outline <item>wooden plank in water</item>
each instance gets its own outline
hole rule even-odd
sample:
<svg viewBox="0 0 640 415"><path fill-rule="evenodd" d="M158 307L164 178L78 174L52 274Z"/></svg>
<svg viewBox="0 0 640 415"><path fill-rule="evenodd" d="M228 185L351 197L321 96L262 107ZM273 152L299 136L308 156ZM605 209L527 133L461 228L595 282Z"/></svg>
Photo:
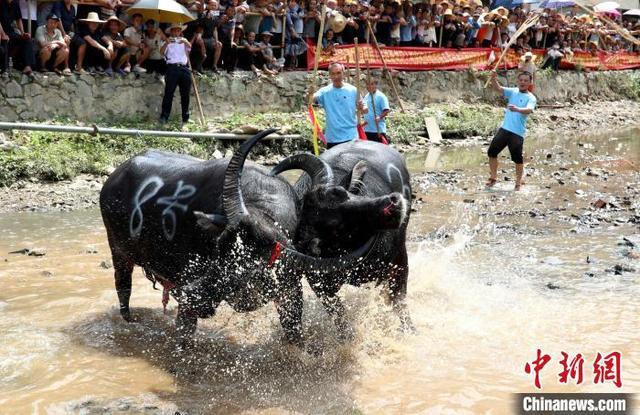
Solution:
<svg viewBox="0 0 640 415"><path fill-rule="evenodd" d="M436 170L440 156L441 152L441 148L434 146L430 146L424 163L424 167L427 171L431 171Z"/></svg>
<svg viewBox="0 0 640 415"><path fill-rule="evenodd" d="M441 132L435 117L425 117L424 120L425 126L428 133L429 140L433 143L439 143L442 141L442 137Z"/></svg>

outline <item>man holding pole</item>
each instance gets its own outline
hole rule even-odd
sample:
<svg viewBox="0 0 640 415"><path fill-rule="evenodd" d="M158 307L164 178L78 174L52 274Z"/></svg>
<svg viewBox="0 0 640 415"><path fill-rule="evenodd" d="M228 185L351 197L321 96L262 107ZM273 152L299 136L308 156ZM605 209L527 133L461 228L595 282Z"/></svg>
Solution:
<svg viewBox="0 0 640 415"><path fill-rule="evenodd" d="M493 139L488 150L490 173L486 186L491 188L497 182L498 154L508 145L512 160L516 166L516 172L515 191L520 190L524 171L523 156L523 146L526 129L525 125L528 115L534 112L536 104L536 98L529 90L532 80L532 75L527 72L522 72L518 75L517 88L509 88L503 87L497 82L497 71L493 70L491 79L494 89L503 93L508 102L503 123Z"/></svg>
<svg viewBox="0 0 640 415"><path fill-rule="evenodd" d="M367 76L367 87L368 93L363 100L371 110L366 113L364 118L365 122L364 130L368 140L389 144L390 141L386 134L386 124L385 119L390 111L389 101L385 94L378 90L378 79Z"/></svg>
<svg viewBox="0 0 640 415"><path fill-rule="evenodd" d="M356 111L367 114L367 107L358 95L356 87L343 81L344 72L344 68L342 64L333 62L329 66L329 75L332 83L322 88L313 94L313 101L325 110L326 120L326 124L324 134L327 141L327 149L339 144L342 144L358 138L357 123L357 118Z"/></svg>

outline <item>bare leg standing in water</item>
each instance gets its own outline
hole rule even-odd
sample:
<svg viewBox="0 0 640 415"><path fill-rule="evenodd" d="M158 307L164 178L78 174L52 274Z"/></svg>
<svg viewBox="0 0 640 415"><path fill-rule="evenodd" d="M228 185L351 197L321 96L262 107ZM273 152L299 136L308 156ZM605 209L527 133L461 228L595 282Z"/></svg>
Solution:
<svg viewBox="0 0 640 415"><path fill-rule="evenodd" d="M503 94L508 100L504 121L492 141L488 150L490 173L486 186L491 188L497 181L498 155L505 147L509 147L511 158L516 166L515 190L520 190L524 171L523 147L526 130L525 126L528 115L534 111L536 104L536 97L528 91L532 80L532 75L527 72L521 72L518 77L518 88L504 88L497 82L497 73L492 71L492 84L495 89Z"/></svg>

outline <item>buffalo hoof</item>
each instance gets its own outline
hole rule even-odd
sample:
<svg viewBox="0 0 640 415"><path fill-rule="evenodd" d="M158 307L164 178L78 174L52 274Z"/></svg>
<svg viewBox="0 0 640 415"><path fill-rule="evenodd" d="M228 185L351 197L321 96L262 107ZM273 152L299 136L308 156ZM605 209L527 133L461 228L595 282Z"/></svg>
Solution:
<svg viewBox="0 0 640 415"><path fill-rule="evenodd" d="M128 307L126 308L121 308L120 311L121 317L127 322L132 322L132 319L129 308Z"/></svg>

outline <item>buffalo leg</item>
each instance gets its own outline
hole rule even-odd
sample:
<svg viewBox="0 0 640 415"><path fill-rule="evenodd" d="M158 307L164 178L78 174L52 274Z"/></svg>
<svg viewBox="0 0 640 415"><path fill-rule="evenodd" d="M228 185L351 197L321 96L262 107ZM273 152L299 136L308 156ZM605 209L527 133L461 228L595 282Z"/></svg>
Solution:
<svg viewBox="0 0 640 415"><path fill-rule="evenodd" d="M131 318L129 306L132 282L132 273L134 265L132 262L122 255L114 253L112 255L112 259L114 267L115 285L119 301L120 313L122 317L125 321L130 322Z"/></svg>
<svg viewBox="0 0 640 415"><path fill-rule="evenodd" d="M285 333L287 339L290 343L300 347L303 347L302 328L303 298L301 281L296 281L287 289L281 289L276 302L276 307L278 312L281 325Z"/></svg>
<svg viewBox="0 0 640 415"><path fill-rule="evenodd" d="M320 300L328 314L331 316L337 328L339 339L343 341L352 341L355 335L352 327L347 323L345 309L342 301L336 293L332 295L321 292L317 292L314 290L315 293Z"/></svg>
<svg viewBox="0 0 640 415"><path fill-rule="evenodd" d="M406 298L408 274L408 258L406 246L402 246L401 250L393 262L393 266L389 273L387 296L387 301L392 304L393 310L400 319L401 327L404 332L415 332L415 328L411 320L409 312L406 303Z"/></svg>
<svg viewBox="0 0 640 415"><path fill-rule="evenodd" d="M197 312L187 305L179 302L176 320L176 328L179 339L180 348L186 348L190 342L197 328Z"/></svg>

